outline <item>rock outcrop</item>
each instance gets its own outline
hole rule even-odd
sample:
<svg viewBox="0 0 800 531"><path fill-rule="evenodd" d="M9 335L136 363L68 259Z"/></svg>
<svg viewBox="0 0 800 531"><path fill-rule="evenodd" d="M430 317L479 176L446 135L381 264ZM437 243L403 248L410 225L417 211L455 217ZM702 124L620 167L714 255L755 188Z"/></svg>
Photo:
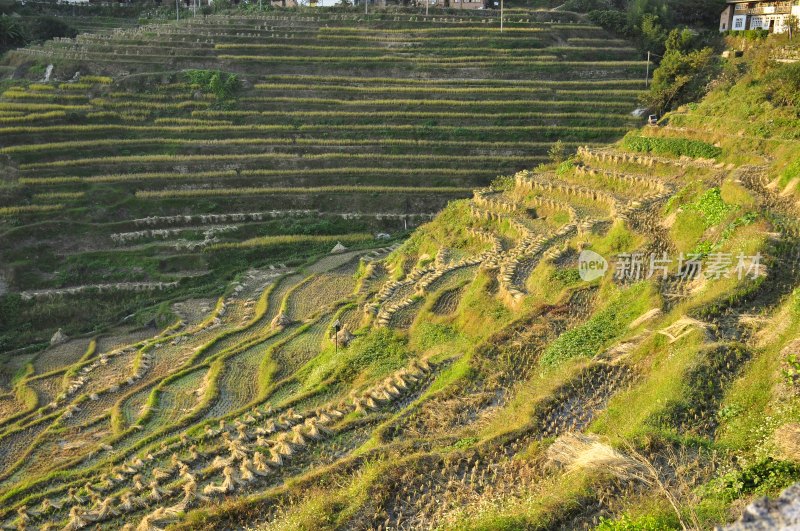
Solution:
<svg viewBox="0 0 800 531"><path fill-rule="evenodd" d="M737 522L722 529L726 531L753 531L787 529L800 529L800 482L786 489L777 499L761 498L748 505Z"/></svg>

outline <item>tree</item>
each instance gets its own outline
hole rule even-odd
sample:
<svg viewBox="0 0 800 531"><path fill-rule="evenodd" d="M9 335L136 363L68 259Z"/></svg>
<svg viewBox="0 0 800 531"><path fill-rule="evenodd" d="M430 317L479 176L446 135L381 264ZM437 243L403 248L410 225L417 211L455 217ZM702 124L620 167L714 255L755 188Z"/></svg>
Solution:
<svg viewBox="0 0 800 531"><path fill-rule="evenodd" d="M695 42L694 34L688 29L673 29L666 38L664 42L665 49L664 56L659 67L655 70L650 93L646 98L646 102L656 110L663 111L668 110L687 102L696 100L703 96L707 86L713 78L718 66L713 50L707 47L699 50L693 49Z"/></svg>
<svg viewBox="0 0 800 531"><path fill-rule="evenodd" d="M725 8L726 4L726 0L671 0L670 7L672 14L672 19L675 24L687 25L693 27L702 27L711 29L716 28L719 23L719 18L720 14Z"/></svg>
<svg viewBox="0 0 800 531"><path fill-rule="evenodd" d="M642 18L638 26L642 48L646 50L660 54L664 52L664 43L666 36L665 30L659 22L659 16L646 13Z"/></svg>
<svg viewBox="0 0 800 531"><path fill-rule="evenodd" d="M29 35L31 40L35 42L49 40L58 37L75 37L78 32L72 27L61 20L54 17L46 16L37 16L28 26Z"/></svg>
<svg viewBox="0 0 800 531"><path fill-rule="evenodd" d="M700 99L704 94L707 86L713 77L717 67L717 63L713 49L707 48L685 52L679 49L670 49L666 51L659 67L655 70L650 93L645 98L646 103L656 110L661 112L673 109L682 104Z"/></svg>
<svg viewBox="0 0 800 531"><path fill-rule="evenodd" d="M800 18L794 15L790 15L787 20L788 32L788 36L790 40L794 39L800 29Z"/></svg>
<svg viewBox="0 0 800 531"><path fill-rule="evenodd" d="M0 53L12 48L24 46L26 42L24 28L16 19L4 14L0 16Z"/></svg>
<svg viewBox="0 0 800 531"><path fill-rule="evenodd" d="M671 11L666 0L629 0L627 11L630 22L632 26L639 26L646 15L656 16L664 20L669 20Z"/></svg>
<svg viewBox="0 0 800 531"><path fill-rule="evenodd" d="M688 29L679 30L675 29L669 33L665 41L665 50L675 51L679 51L683 53L690 51L693 47L694 37L693 33Z"/></svg>
<svg viewBox="0 0 800 531"><path fill-rule="evenodd" d="M628 24L628 17L624 12L616 10L596 10L590 12L588 16L591 21L596 24L613 33L622 37L633 37L633 30Z"/></svg>

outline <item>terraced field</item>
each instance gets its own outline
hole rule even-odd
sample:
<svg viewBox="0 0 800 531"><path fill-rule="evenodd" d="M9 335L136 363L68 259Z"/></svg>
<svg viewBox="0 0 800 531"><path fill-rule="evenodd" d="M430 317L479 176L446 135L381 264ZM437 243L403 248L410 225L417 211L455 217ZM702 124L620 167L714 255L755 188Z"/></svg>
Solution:
<svg viewBox="0 0 800 531"><path fill-rule="evenodd" d="M80 318L65 304L52 319L37 318L37 334L14 346L47 339L59 325L70 333L88 331L78 322L128 314L187 293L208 295L220 276L232 281L246 263L271 266L298 265L341 242L346 246L369 247L374 233L398 235L428 220L450 200L465 197L500 173L512 173L548 160L547 150L559 139L566 150L613 141L632 125L643 65L634 49L568 13L512 11L500 33L498 18L478 12L424 16L409 12L362 14L324 11L317 14L285 13L214 15L170 23L87 33L8 53L6 62L24 73L53 65L48 82L13 81L0 93L0 156L4 156L4 192L0 199L0 232L3 284L30 302L56 299L80 301L93 315ZM104 299L105 308L92 308L97 295Z"/></svg>
<svg viewBox="0 0 800 531"><path fill-rule="evenodd" d="M674 113L675 125L623 134L633 127L642 63L633 49L569 12L513 10L501 30L492 13L382 11L368 15L342 10L251 13L237 9L226 15L84 35L8 54L7 65L31 73L53 63L51 80L8 80L0 97L0 268L2 325L0 371L0 527L24 529L301 529L704 528L729 521L742 501L800 478L790 448L800 418L791 356L798 337L797 207L791 186L776 176L797 149L795 137L764 140L703 129L705 108ZM587 279L587 256L605 268ZM767 486L749 485L764 472Z"/></svg>
<svg viewBox="0 0 800 531"><path fill-rule="evenodd" d="M666 335L715 364L713 351L737 352L719 385L724 389L750 354L733 326L713 306L718 289L712 280L683 279L680 268L665 272L670 281L629 283L619 272L588 284L577 278L577 250L588 247L602 254L651 248L675 250L687 245L651 219L680 189L708 186L750 172L751 177L730 182L743 202L726 204L733 219L741 219L752 199L782 217L783 209L752 168L582 146L574 157L554 170L524 171L453 204L399 247L337 253L295 270L253 269L216 301L177 303L175 313L193 317L129 342L72 340L45 350L30 360L33 368L16 386L31 393L25 413L5 417L0 435L3 454L1 519L7 525L117 528L130 523L143 527L283 526L314 505L313 491L336 497L340 486L377 466L384 472L368 480L377 497L354 505L347 526L384 529L456 525L485 506L501 508L530 496L547 496L540 486L570 479L552 472L547 458L523 459L523 453L545 439L578 446L575 433L615 415L613 406L659 375L634 368L630 357ZM626 476L592 478L595 509L569 517L575 526L615 513L651 480ZM717 405L704 404L695 417L653 413L685 433L707 433ZM521 397L530 397L526 422L497 432L498 424ZM765 225L735 222L721 246L759 234ZM661 463L655 453L646 457L660 481L673 476L675 464ZM677 281L691 284L671 311L661 309ZM764 289L760 281L749 277L718 280L743 290ZM768 272L769 293L785 293L794 282ZM550 376L540 389L519 386L543 369ZM494 432L469 451L451 444ZM424 441L435 448L418 447L399 465L391 458ZM755 237L760 253L784 252ZM332 323L337 319L346 326L334 345ZM699 453L680 466L701 466L707 458ZM570 342L571 329L586 334L577 344ZM689 383L699 373L684 364ZM200 525L196 510L212 520ZM777 240L794 237L788 227ZM581 435L591 448L601 443ZM467 367L473 378L458 377Z"/></svg>

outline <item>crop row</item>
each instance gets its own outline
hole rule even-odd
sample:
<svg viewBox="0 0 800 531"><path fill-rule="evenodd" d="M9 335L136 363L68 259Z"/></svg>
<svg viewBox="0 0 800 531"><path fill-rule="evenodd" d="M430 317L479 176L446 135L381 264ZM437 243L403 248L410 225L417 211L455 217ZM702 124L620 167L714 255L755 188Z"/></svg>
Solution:
<svg viewBox="0 0 800 531"><path fill-rule="evenodd" d="M419 41L419 45L411 46L406 43L403 53L422 51L425 58L443 57L470 56L477 52L481 55L489 56L508 55L512 54L518 57L536 57L541 55L568 54L585 54L604 56L624 54L632 57L636 55L633 49L616 47L551 46L529 41L509 41L512 47L498 47L504 43L491 41L494 46L480 46L471 39L462 39L471 46L437 48L438 40ZM213 47L200 43L196 43L191 53L195 55L213 55L214 50L270 51L279 50L274 55L281 58L285 53L294 56L305 56L304 52L325 52L345 57L355 54L373 55L391 52L391 48L376 46L372 43L365 43L361 46L342 41L342 45L318 44L306 44L320 42L316 39L291 39L292 43L291 47L280 41L264 43L240 42L216 43ZM98 52L102 51L119 54L121 52L147 55L162 52L165 42L136 41L114 42L110 50L107 43L88 44L70 47L58 46L50 48L62 50ZM67 83L71 90L78 86L90 89L91 84Z"/></svg>
<svg viewBox="0 0 800 531"><path fill-rule="evenodd" d="M526 120L528 125L532 125L536 122L559 120L563 125L572 121L579 125L585 125L608 121L614 118L631 119L629 114L623 113L616 115L606 113L532 112L466 112L444 111L412 111L408 110L390 111L380 111L372 110L367 113L355 111L263 111L244 114L238 114L234 116L224 111L216 111L192 113L197 118L221 118L246 117L272 118L271 124L277 122L279 118L292 119L314 119L314 125L322 125L321 119L350 119L355 123L390 119L404 121L416 119L443 119L460 120L461 125L471 121L490 120L508 120L513 121Z"/></svg>
<svg viewBox="0 0 800 531"><path fill-rule="evenodd" d="M432 99L426 96L433 94L470 94L474 100L482 101L484 95L509 94L519 97L526 95L534 97L550 96L575 97L584 97L588 95L601 96L608 96L613 98L628 97L633 98L642 92L632 89L628 90L618 89L556 89L545 87L472 87L467 84L455 84L451 86L433 85L429 86L421 85L398 86L342 85L296 83L272 83L268 84L256 84L254 88L266 91L304 91L317 93L324 92L369 94L373 97L379 94L420 94L422 99ZM256 98L248 97L243 101L261 101ZM347 101L337 97L332 99ZM376 100L382 101L381 97Z"/></svg>
<svg viewBox="0 0 800 531"><path fill-rule="evenodd" d="M85 192L50 192L48 193L41 193L33 194L33 200L36 201L65 200L81 199L85 196Z"/></svg>
<svg viewBox="0 0 800 531"><path fill-rule="evenodd" d="M136 191L136 198L180 198L191 197L253 195L291 194L367 193L372 194L389 194L393 193L406 194L434 194L438 193L447 194L467 194L471 192L472 188L444 187L417 187L369 186L327 186L323 187L286 187L264 188L222 188L189 190L181 189L174 189L151 191Z"/></svg>
<svg viewBox="0 0 800 531"><path fill-rule="evenodd" d="M322 38L327 37L326 33L337 34L353 34L376 33L382 36L396 34L405 36L409 34L454 33L460 32L469 33L501 33L500 27L471 26L473 27L437 27L415 28L400 28L396 29L346 26L319 27ZM533 27L511 27L504 30L506 34L517 34L526 35L559 28L587 30L598 30L598 26L579 24L564 26L558 26L549 24ZM493 19L485 19L481 22L489 24L500 21Z"/></svg>
<svg viewBox="0 0 800 531"><path fill-rule="evenodd" d="M74 105L52 104L20 103L12 102L0 102L0 111L4 111L8 110L13 111L25 111L29 112L48 111L69 111L73 112L82 111L87 111L92 109L92 107L88 105Z"/></svg>
<svg viewBox="0 0 800 531"><path fill-rule="evenodd" d="M109 133L116 132L129 133L133 132L214 133L245 133L286 131L290 132L335 131L339 130L348 132L353 131L375 132L396 131L408 131L418 134L421 127L414 125L396 125L392 126L378 125L302 125L298 126L257 124L253 125L195 126L171 126L100 124L90 124L72 125L61 124L57 125L4 127L0 129L0 135L22 134L83 133L88 132ZM611 135L628 131L627 127L607 127L597 126L593 127L537 126L487 126L467 127L437 126L424 126L427 131L458 131L461 136L476 135L472 138L476 138L483 132L525 132L534 135L547 132L558 133L571 133L590 132Z"/></svg>
<svg viewBox="0 0 800 531"><path fill-rule="evenodd" d="M40 101L59 101L66 100L79 101L77 100L85 101L89 99L88 96L81 94L67 94L56 92L25 92L19 86L11 89L7 90L2 93L2 97L13 100L22 99L32 99Z"/></svg>
<svg viewBox="0 0 800 531"><path fill-rule="evenodd" d="M102 94L103 98L114 99L123 99L127 101L166 101L173 102L176 100L189 100L187 99L215 101L216 97L212 94L200 93L192 91L192 86L187 84L163 84L152 87L153 92L139 92L121 91L105 92Z"/></svg>
<svg viewBox="0 0 800 531"><path fill-rule="evenodd" d="M51 205L30 205L12 206L0 207L0 216L13 216L21 214L33 213L48 212L62 209L64 205L60 204L55 204Z"/></svg>
<svg viewBox="0 0 800 531"><path fill-rule="evenodd" d="M112 100L99 98L89 101L93 106L110 109L140 109L166 111L173 110L179 110L199 108L206 108L210 106L212 102L195 100L189 101L181 101L173 103L168 103L148 101L126 100Z"/></svg>
<svg viewBox="0 0 800 531"><path fill-rule="evenodd" d="M337 146L368 145L424 147L425 141L409 139L372 139L304 138L253 138L249 137L233 138L189 139L178 137L153 137L137 139L127 139L107 138L31 144L22 144L0 148L0 154L21 154L54 151L72 151L79 148L83 152L92 148L101 147L144 146L148 145L165 146L186 146L209 147L280 145ZM552 144L548 142L524 141L512 142L488 142L464 140L466 141L438 141L437 145L450 148L461 148L468 147L490 149L537 149L550 147ZM567 148L584 144L575 142L566 144Z"/></svg>
<svg viewBox="0 0 800 531"><path fill-rule="evenodd" d="M456 80L445 78L391 77L349 76L336 75L326 76L310 75L270 74L263 77L267 83L280 82L302 82L315 85L330 83L374 84L391 86L396 85L423 85L427 87L433 85L452 85L457 87L467 85L477 87L487 87L502 86L515 88L522 87L552 87L556 88L567 86L582 88L599 86L614 87L626 87L641 86L641 80L628 80L624 79L610 80L597 79L557 81L536 79L494 79L490 78L482 79Z"/></svg>
<svg viewBox="0 0 800 531"><path fill-rule="evenodd" d="M329 152L316 154L278 153L217 154L207 155L139 155L70 159L24 164L20 165L20 170L36 170L49 168L103 164L179 162L225 161L248 160L283 160L300 158L305 160L357 159L376 160L405 160L411 157L419 161L456 162L465 160L464 155L437 155L411 154L351 153ZM530 161L532 157L522 156L493 156L481 155L479 159L483 162L523 162Z"/></svg>
<svg viewBox="0 0 800 531"><path fill-rule="evenodd" d="M343 52L370 52L381 53L384 51L371 45L357 46L350 44L344 44L339 46L302 44L293 43L290 49L284 43L216 43L213 48L219 50L277 50L297 53L304 50L313 51L342 53ZM609 47L565 46L540 47L533 48L480 48L481 53L489 56L513 54L517 57L535 57L544 54L551 55L555 53L588 52L597 52L605 55L611 52L624 52L634 56L635 51L629 48ZM411 51L424 50L427 57L467 55L467 50L447 48L443 49L429 48L426 43L425 47L418 47L412 46L403 48L404 53ZM156 47L149 43L149 47Z"/></svg>
<svg viewBox="0 0 800 531"><path fill-rule="evenodd" d="M645 62L632 60L614 60L602 61L589 59L581 61L577 60L562 61L556 56L542 56L535 60L505 58L471 55L451 58L439 57L387 55L379 56L275 56L220 54L214 57L221 61L286 65L291 63L300 64L316 63L341 66L348 65L361 67L378 64L394 64L398 63L445 68L490 67L525 66L527 71L536 71L564 73L564 67L579 68L619 68L644 67ZM213 58L197 54L167 54L143 53L139 50L133 50L137 53L123 53L103 51L94 51L89 49L63 50L59 49L41 50L34 48L23 48L15 52L35 56L57 56L69 59L106 61L118 63L134 63L145 64L182 61L191 63L200 60L208 60Z"/></svg>
<svg viewBox="0 0 800 531"><path fill-rule="evenodd" d="M67 113L63 111L48 111L50 112L35 113L19 116L6 116L0 117L0 124L10 124L26 122L32 122L52 120L63 119L67 117Z"/></svg>
<svg viewBox="0 0 800 531"><path fill-rule="evenodd" d="M248 55L218 54L217 59L225 61L235 61L281 63L312 63L317 62L343 64L350 63L357 63L361 65L371 63L404 63L427 64L446 66L460 66L465 65L469 66L480 65L492 66L511 65L552 68L557 66L562 73L564 67L626 67L639 66L644 67L646 62L637 60L609 60L561 61L555 56L550 60L533 60L515 59L484 55L472 55L453 58L417 56L406 57L393 55L377 56L350 56L345 58L306 56L270 56ZM168 57L151 55L141 57Z"/></svg>
<svg viewBox="0 0 800 531"><path fill-rule="evenodd" d="M367 108L363 110L326 111L322 110L295 111L225 112L193 112L191 117L164 117L153 120L152 124L181 125L201 127L233 126L232 119L249 118L248 124L269 126L290 118L297 128L306 125L314 127L350 125L357 126L379 124L386 127L411 123L421 120L440 120L464 127L473 127L482 125L521 125L530 127L555 123L577 127L584 126L609 125L636 120L622 109L601 113L569 111L565 112L548 112L505 110L501 112L464 112L431 110L417 111L380 111ZM127 116L146 120L150 116L133 110L116 114L101 112L103 119L123 119ZM51 113L32 114L27 116L47 119L65 116L63 112L55 111ZM7 118L11 123L16 118L23 122L26 116L12 117ZM89 112L87 119L97 119L100 115ZM448 125L439 121L438 125Z"/></svg>
<svg viewBox="0 0 800 531"><path fill-rule="evenodd" d="M325 94L329 92L334 93L326 96L296 95L245 96L240 100L245 103L252 102L261 104L282 103L368 106L373 105L403 105L500 106L527 105L533 106L564 105L586 106L596 103L602 106L622 106L625 99L630 106L642 92L635 89L586 89L582 90L541 88L471 87L465 84L449 86L436 85L428 87L418 86L371 86L288 84L260 84L255 87L265 92ZM356 99L341 96L348 93L360 95ZM447 99L447 95L458 95L457 99L453 97ZM503 95L511 96L504 99Z"/></svg>
<svg viewBox="0 0 800 531"><path fill-rule="evenodd" d="M307 169L247 170L238 172L234 170L224 171L200 171L189 173L166 172L129 173L88 176L21 177L18 183L26 185L46 185L80 183L109 183L136 182L146 180L189 180L193 179L204 180L214 180L237 177L256 177L263 178L276 177L329 176L352 175L398 176L402 175L413 176L439 177L472 176L476 174L476 169L452 168L381 168L370 165L363 167L354 167L350 166L330 168Z"/></svg>

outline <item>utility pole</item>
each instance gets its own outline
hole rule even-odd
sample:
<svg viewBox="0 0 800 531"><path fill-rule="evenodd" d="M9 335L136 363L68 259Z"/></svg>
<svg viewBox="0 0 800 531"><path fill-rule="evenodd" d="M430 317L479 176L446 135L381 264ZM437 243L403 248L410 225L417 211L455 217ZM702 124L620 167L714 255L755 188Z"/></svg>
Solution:
<svg viewBox="0 0 800 531"><path fill-rule="evenodd" d="M364 0L365 6L365 15L368 15L368 4L369 0Z"/></svg>
<svg viewBox="0 0 800 531"><path fill-rule="evenodd" d="M504 30L504 0L500 0L500 28L501 34Z"/></svg>
<svg viewBox="0 0 800 531"><path fill-rule="evenodd" d="M179 0L176 0L176 21L179 21Z"/></svg>
<svg viewBox="0 0 800 531"><path fill-rule="evenodd" d="M645 87L649 87L649 71L651 56L651 52L648 51L647 57L646 74L645 83Z"/></svg>
<svg viewBox="0 0 800 531"><path fill-rule="evenodd" d="M430 0L424 0L425 2L425 8L426 6L425 12L425 16L427 17L429 13L429 6Z"/></svg>

